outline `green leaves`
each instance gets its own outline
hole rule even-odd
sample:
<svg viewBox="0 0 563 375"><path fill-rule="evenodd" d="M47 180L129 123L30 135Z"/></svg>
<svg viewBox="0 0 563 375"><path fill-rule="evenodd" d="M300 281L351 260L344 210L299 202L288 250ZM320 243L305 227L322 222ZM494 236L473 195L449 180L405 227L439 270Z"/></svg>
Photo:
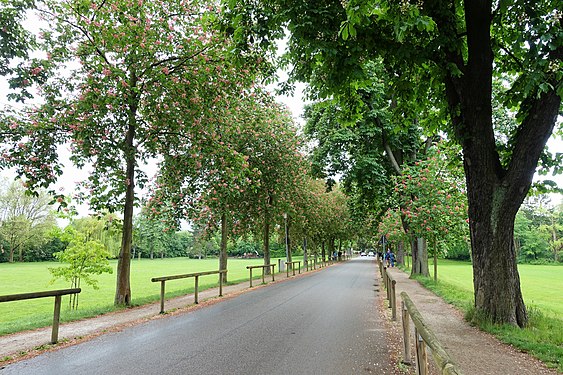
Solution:
<svg viewBox="0 0 563 375"><path fill-rule="evenodd" d="M106 273L113 273L113 269L109 264L108 258L110 255L102 244L97 241L86 241L75 233L76 238L74 238L63 252L59 252L54 254L59 262L69 264L66 266L48 268L53 276L53 282L60 277L71 283L73 287L79 287L82 281L98 290L97 280L91 276Z"/></svg>

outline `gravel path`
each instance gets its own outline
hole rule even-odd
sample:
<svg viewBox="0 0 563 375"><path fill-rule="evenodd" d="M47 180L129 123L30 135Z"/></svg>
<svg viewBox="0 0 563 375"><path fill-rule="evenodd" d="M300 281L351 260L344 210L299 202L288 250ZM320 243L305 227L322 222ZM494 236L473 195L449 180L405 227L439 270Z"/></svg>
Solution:
<svg viewBox="0 0 563 375"><path fill-rule="evenodd" d="M463 374L496 375L532 375L557 374L556 370L548 369L543 363L529 355L501 342L491 335L469 325L464 319L462 313L422 286L417 281L409 279L408 274L396 268L387 269L396 281L396 293L398 304L397 322L392 323L397 327L402 327L400 308L400 293L404 291L409 295L429 327L435 334L444 348L458 365Z"/></svg>

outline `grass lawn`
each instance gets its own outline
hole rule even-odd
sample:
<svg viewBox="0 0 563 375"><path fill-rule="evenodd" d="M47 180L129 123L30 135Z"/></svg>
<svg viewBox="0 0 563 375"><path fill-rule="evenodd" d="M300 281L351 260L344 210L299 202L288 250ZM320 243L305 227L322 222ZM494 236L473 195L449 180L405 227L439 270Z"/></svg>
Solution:
<svg viewBox="0 0 563 375"><path fill-rule="evenodd" d="M154 277L218 270L218 259L203 259L173 258L171 259L134 259L131 264L131 282L132 304L137 305L159 300L160 296L160 283L152 283L150 279ZM44 262L40 263L0 263L0 295L24 293L69 288L71 284L61 279L50 285L51 275L48 268L60 266L55 262ZM50 325L52 321L54 297L29 300L0 303L0 335ZM82 291L79 295L79 307L77 311L69 311L68 306L69 296L63 296L63 308L61 312L61 321L73 320L96 315L115 310L113 303L115 293L117 260L110 261L115 273L95 276L99 283L99 289L95 290L90 286L82 284ZM238 283L248 280L249 273L245 266L263 264L263 259L228 259L228 283ZM166 298L194 292L194 278L188 278L166 282ZM200 276L199 289L203 290L218 285L218 275ZM255 270L252 275L261 278L261 270ZM277 259L272 259L272 263L277 264Z"/></svg>
<svg viewBox="0 0 563 375"><path fill-rule="evenodd" d="M472 268L470 262L460 262L444 260L438 260L438 284L434 283L432 278L416 278L424 285L449 302L457 306L465 312L468 319L476 324L482 329L495 335L502 341L516 347L537 357L548 365L563 374L563 266L535 265L518 265L523 296L528 309L529 321L528 327L522 329L507 325L494 325L476 316L473 307L473 297ZM432 275L433 266L429 267Z"/></svg>
<svg viewBox="0 0 563 375"><path fill-rule="evenodd" d="M547 315L563 317L563 266L545 265L536 265L522 264L518 266L521 282L522 291L525 302L528 307L537 308ZM473 291L473 280L471 263L467 262L462 262L440 259L438 262L438 279L470 294L472 299ZM433 267L431 264L430 269L431 274L433 277Z"/></svg>

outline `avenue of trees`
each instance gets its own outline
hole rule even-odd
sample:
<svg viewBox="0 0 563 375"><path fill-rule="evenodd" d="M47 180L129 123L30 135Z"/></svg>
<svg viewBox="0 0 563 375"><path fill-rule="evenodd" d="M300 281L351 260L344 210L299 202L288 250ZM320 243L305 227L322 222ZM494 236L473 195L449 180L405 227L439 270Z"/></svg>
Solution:
<svg viewBox="0 0 563 375"><path fill-rule="evenodd" d="M544 153L545 144L552 133L561 110L563 57L561 1L442 1L356 1L319 3L271 0L258 3L251 1L229 1L229 12L234 24L233 31L242 50L261 45L275 49L274 40L282 36L285 29L290 32L285 62L292 66L292 79L308 81L317 95L336 99L352 123L366 121L381 126L380 140L386 150L393 150L390 137L385 137L384 130L391 128L396 133L408 132L410 127L420 127L428 136L441 130L461 146L467 193L476 311L495 322L524 326L528 320L521 293L513 235L515 217L532 184L532 178L539 162L545 165L557 161ZM382 84L385 89L376 103L370 94ZM399 173L397 158L387 153L393 168ZM514 115L508 123L499 120L498 114Z"/></svg>
<svg viewBox="0 0 563 375"><path fill-rule="evenodd" d="M220 12L217 5L209 2L137 2L116 0L103 2L50 1L3 3L0 12L4 16L17 14L21 22L26 7L35 9L41 20L41 30L36 38L11 38L16 32L26 33L19 23L8 24L5 30L3 55L7 68L1 73L7 76L13 90L13 97L25 105L2 112L2 167L13 167L33 196L52 185L64 171L60 150L66 148L75 167L89 170L88 179L79 184L80 191L72 197L79 202L87 202L100 218L72 219L72 224L86 233L81 238L103 244L110 255L118 258L115 304L131 304L130 263L134 253L152 257L164 256L164 249L176 246L183 249L175 254L187 253L187 243L202 248L221 227L220 269L226 268L228 241L237 242L239 238L251 237L261 244L265 264L270 262L270 238L286 226L289 255L296 239L308 243L313 251L331 249L349 237L346 198L336 189L328 192L308 176L309 166L302 149L303 142L289 113L260 84L269 68L258 54L233 55L232 39L215 29ZM180 220L191 220L199 235L185 236L176 233ZM50 191L59 210L66 211L70 202L60 191ZM158 173L154 178L143 171L146 163L158 163ZM134 221L134 207L142 207L141 215ZM71 242L68 249L82 247ZM303 190L314 184L319 189Z"/></svg>
<svg viewBox="0 0 563 375"><path fill-rule="evenodd" d="M557 208L538 216L535 209L517 214L532 185L533 172L559 166L562 157L544 150L548 137L560 127L563 67L562 0L461 1L367 1L327 2L226 0L222 2L172 0L164 2L128 1L0 1L0 19L7 20L0 34L0 74L6 76L12 90L10 97L26 105L0 113L1 167L14 167L32 192L51 186L64 171L58 150L66 146L74 165L92 171L77 198L87 200L95 211L120 214L111 226L120 238L115 304L130 304L129 269L136 235L143 254L156 257L185 218L193 222L199 245L216 237L221 269L227 268L227 244L250 238L261 244L265 264L271 259L269 239L280 232L288 246L320 251L323 257L350 241L386 235L397 244L399 253L412 255L412 273L428 274L428 256L470 246L477 313L495 322L524 326L528 320L520 289L517 260L560 259L560 228ZM308 82L312 104L306 108L304 134L264 88L278 65L291 71L281 90L290 91L296 81ZM21 25L26 9L36 8L45 24L36 39ZM144 165L157 161L159 169L154 179L144 173ZM277 40L287 37L287 49L280 59ZM133 208L143 206L142 218L134 225ZM54 191L53 197L63 208L69 199ZM537 226L545 236L530 236L528 230ZM536 250L543 240L548 252ZM18 251L15 243L9 253Z"/></svg>

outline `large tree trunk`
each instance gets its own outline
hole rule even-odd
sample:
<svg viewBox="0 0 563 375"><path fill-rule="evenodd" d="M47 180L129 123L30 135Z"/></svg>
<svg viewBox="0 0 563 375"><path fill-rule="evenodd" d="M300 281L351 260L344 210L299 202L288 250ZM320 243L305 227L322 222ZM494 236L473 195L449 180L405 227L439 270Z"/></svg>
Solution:
<svg viewBox="0 0 563 375"><path fill-rule="evenodd" d="M114 305L124 305L129 306L131 302L130 275L131 252L133 229L134 191L135 181L136 150L134 144L136 129L136 117L138 106L137 99L133 94L130 99L128 115L128 128L125 139L124 156L126 163L126 174L125 179L126 189L122 235L122 241L117 268L117 281ZM130 73L130 86L135 88L137 79L135 74L132 70Z"/></svg>
<svg viewBox="0 0 563 375"><path fill-rule="evenodd" d="M405 259L404 252L404 243L403 241L399 241L397 245L397 256L396 260L398 264L403 264L404 266L404 257Z"/></svg>
<svg viewBox="0 0 563 375"><path fill-rule="evenodd" d="M132 239L133 218L134 196L134 175L135 161L134 156L127 157L127 170L126 174L128 182L126 192L121 246L117 268L117 281L115 299L114 301L115 305L124 305L129 306L131 303L130 276L130 263ZM128 142L132 147L133 137L128 134ZM131 128L129 132L135 132Z"/></svg>
<svg viewBox="0 0 563 375"><path fill-rule="evenodd" d="M515 248L513 240L514 214L507 213L506 205L496 204L490 205L481 203L470 205L470 217L475 218L470 224L471 232L475 302L475 306L478 311L497 323L506 323L524 326L527 320L527 315L520 288L519 275L517 269ZM504 193L497 191L495 195Z"/></svg>
<svg viewBox="0 0 563 375"><path fill-rule="evenodd" d="M226 215L224 212L221 216L221 241L219 259L219 270L227 270L227 222ZM227 281L227 272L219 276L222 277L222 280L225 284Z"/></svg>
<svg viewBox="0 0 563 375"><path fill-rule="evenodd" d="M308 237L304 236L303 241L303 262L304 268L307 264L308 259L307 248L307 238Z"/></svg>
<svg viewBox="0 0 563 375"><path fill-rule="evenodd" d="M511 158L503 165L498 154L493 130L492 83L494 58L491 41L491 1L464 1L467 48L466 58L460 44L443 46L447 64L455 64L462 74L452 74L452 70L444 65L446 94L453 126L458 140L462 144L468 196L475 297L475 308L480 315L488 317L494 322L524 326L527 322L527 315L520 289L513 235L515 216L528 191L541 153L553 129L561 104L561 99L556 93L557 82L546 93L532 92L521 103L521 110L524 117L511 141ZM445 12L433 14L433 18L447 41L458 39L459 33L453 23L455 10L452 5L450 15ZM563 46L558 51L560 57Z"/></svg>
<svg viewBox="0 0 563 375"><path fill-rule="evenodd" d="M429 276L428 262L428 258L427 241L423 238L420 237L413 240L411 244L412 250L412 266L411 275L420 274L418 275Z"/></svg>

